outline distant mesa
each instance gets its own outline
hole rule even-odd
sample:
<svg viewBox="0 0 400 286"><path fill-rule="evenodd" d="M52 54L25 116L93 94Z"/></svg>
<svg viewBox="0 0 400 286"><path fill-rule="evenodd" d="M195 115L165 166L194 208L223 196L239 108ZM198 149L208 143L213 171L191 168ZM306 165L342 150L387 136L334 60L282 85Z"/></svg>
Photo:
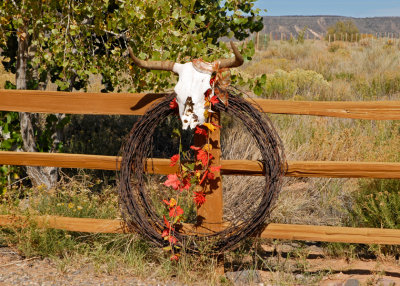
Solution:
<svg viewBox="0 0 400 286"><path fill-rule="evenodd" d="M397 35L400 31L400 17L384 17L362 18L358 18L339 16L316 15L314 16L264 16L263 19L264 26L262 34L276 33L277 34L283 33L292 34L295 36L299 34L305 28L310 37L320 37L325 34L328 28L336 23L336 22L350 20L355 23L361 33L375 34L378 33L393 33Z"/></svg>

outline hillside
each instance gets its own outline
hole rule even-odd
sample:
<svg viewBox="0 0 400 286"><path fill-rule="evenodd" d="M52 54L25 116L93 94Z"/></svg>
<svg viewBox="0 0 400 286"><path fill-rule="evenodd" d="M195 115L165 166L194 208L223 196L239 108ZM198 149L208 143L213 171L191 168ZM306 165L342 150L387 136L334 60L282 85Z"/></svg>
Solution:
<svg viewBox="0 0 400 286"><path fill-rule="evenodd" d="M263 16L264 28L262 33L290 33L295 34L307 27L310 34L320 35L326 32L327 28L338 22L336 21L350 20L354 21L361 33L368 33L372 34L381 33L393 33L397 35L400 31L400 17L385 17L363 18L355 18L340 16Z"/></svg>

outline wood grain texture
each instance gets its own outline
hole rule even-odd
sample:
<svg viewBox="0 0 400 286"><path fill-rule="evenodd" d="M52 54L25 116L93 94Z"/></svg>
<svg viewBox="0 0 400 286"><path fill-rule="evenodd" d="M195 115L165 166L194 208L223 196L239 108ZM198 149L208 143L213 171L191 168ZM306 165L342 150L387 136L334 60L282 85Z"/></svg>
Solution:
<svg viewBox="0 0 400 286"><path fill-rule="evenodd" d="M269 224L259 237L263 238L296 240L311 241L340 242L351 243L378 244L400 245L400 230L390 229L360 228L341 227L302 225L279 224ZM127 231L121 220L83 218L77 218L53 216L38 216L29 218L39 225L39 227L61 229L71 231L95 233L126 233ZM0 226L4 227L15 226L24 226L28 221L28 218L22 216L0 215ZM185 227L191 227L190 225Z"/></svg>
<svg viewBox="0 0 400 286"><path fill-rule="evenodd" d="M0 90L0 110L5 111L13 111L39 113L56 113L79 114L96 114L111 115L115 114L126 115L143 115L148 108L159 101L165 94L149 94L119 93L95 93L46 91L28 90Z"/></svg>
<svg viewBox="0 0 400 286"><path fill-rule="evenodd" d="M261 111L269 113L286 114L310 115L346 118L361 119L384 120L400 120L400 101L361 101L357 102L343 101L299 101L273 100L257 99L253 101L263 110Z"/></svg>
<svg viewBox="0 0 400 286"><path fill-rule="evenodd" d="M49 228L60 229L70 231L82 232L97 233L124 233L126 232L124 224L122 220L104 219L82 218L65 217L57 216L38 216L30 218L23 216L4 215L0 215L0 226L4 227L13 225L14 226L24 226L30 222L35 222L39 227L44 228Z"/></svg>
<svg viewBox="0 0 400 286"><path fill-rule="evenodd" d="M400 178L400 163L376 162L325 161L289 161L286 176L293 177L321 177L344 178ZM6 151L0 151L0 164L9 165L42 166L50 166L66 168L80 168L110 170L115 170L119 169L120 158L113 156L76 154L54 153L18 152ZM257 161L243 160L221 160L221 173L224 175L240 175L259 176L263 175L263 168L261 163ZM170 159L163 159L154 158L147 161L147 172L151 174L161 174L165 175L173 173L177 171L177 167L169 167Z"/></svg>
<svg viewBox="0 0 400 286"><path fill-rule="evenodd" d="M43 113L95 114L143 115L146 110L153 104L157 103L165 94L102 93L65 92L43 91L6 90L0 90L0 110L5 111L13 111ZM281 114L291 114L324 116L361 119L388 120L400 120L400 101L337 102L307 101L272 100L262 99L249 99L253 104L260 107L263 112Z"/></svg>
<svg viewBox="0 0 400 286"><path fill-rule="evenodd" d="M381 244L400 245L400 230L390 229L361 228L339 227L323 226L301 225L279 224L269 224L266 229L262 232L261 237L264 238L285 239L292 240L315 241L334 242L356 243L373 244Z"/></svg>
<svg viewBox="0 0 400 286"><path fill-rule="evenodd" d="M221 172L215 172L215 178L203 184L203 191L206 195L206 200L203 205L197 208L197 224L210 233L218 232L221 229L223 221L223 192L221 176ZM215 130L209 133L209 140L208 142L206 136L195 134L194 140L195 146L201 147L205 144L212 144L212 149L209 153L214 157L210 162L210 166L221 166L221 161L220 128L216 128ZM218 125L220 125L220 112L215 112L211 114L211 123Z"/></svg>

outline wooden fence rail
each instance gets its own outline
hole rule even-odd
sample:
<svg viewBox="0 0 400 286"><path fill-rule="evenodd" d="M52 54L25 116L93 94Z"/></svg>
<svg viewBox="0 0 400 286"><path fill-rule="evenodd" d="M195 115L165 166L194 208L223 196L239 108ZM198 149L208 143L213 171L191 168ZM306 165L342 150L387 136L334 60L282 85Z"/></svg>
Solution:
<svg viewBox="0 0 400 286"><path fill-rule="evenodd" d="M46 113L142 115L153 104L157 103L164 95L160 94L136 94L122 93L114 94L92 93L7 90L0 90L0 111L8 111ZM264 112L280 114L291 114L325 116L360 119L385 120L400 120L400 101L350 102L324 102L248 99ZM400 244L400 230L295 225L285 224L271 224L262 232L261 237L297 240L307 240L337 242L386 244ZM302 162L290 161L288 165L287 176L306 177L400 178L400 163L356 162ZM0 151L0 164L15 165L50 166L69 168L81 168L115 170L119 168L120 157L110 156L75 154L14 152ZM71 231L120 233L124 232L124 226L120 220L104 220L84 218L71 218L51 216L41 216L33 218L40 226L67 230ZM221 160L221 173L227 175L263 175L262 165L259 161L237 160ZM175 171L169 164L169 159L155 159L147 161L147 172L158 174L169 174ZM9 226L17 221L23 221L25 217L14 217L6 215L0 215L0 226Z"/></svg>
<svg viewBox="0 0 400 286"><path fill-rule="evenodd" d="M153 104L157 103L164 95L158 94L107 93L55 92L50 91L12 90L0 90L0 111L7 111L46 113L90 114L96 114L111 115L115 114L124 115L143 115L146 110ZM298 101L278 100L256 99L248 99L263 111L269 113L325 116L345 118L381 120L400 120L400 101L370 101L366 102L322 101Z"/></svg>
<svg viewBox="0 0 400 286"><path fill-rule="evenodd" d="M286 176L291 177L321 177L344 178L400 178L400 163L362 162L340 161L288 161ZM0 164L9 165L40 166L49 166L67 168L80 168L110 170L118 170L121 158L113 156L77 154L55 153L19 152L5 151L0 151ZM263 166L259 161L243 160L221 160L221 173L224 175L236 175L259 176L264 174ZM161 174L165 175L177 172L177 167L171 167L169 159L152 158L147 161L147 172L151 174Z"/></svg>
<svg viewBox="0 0 400 286"><path fill-rule="evenodd" d="M327 226L299 225L270 223L259 236L263 238L312 241L336 242L353 243L378 244L385 244L400 245L400 230L388 229L364 228L337 227ZM34 221L39 227L60 229L70 231L96 233L127 233L123 221L116 219L107 219L79 218L53 216L39 216L28 218L22 216L0 215L0 226L6 227L9 226L25 226L27 221ZM184 228L190 228L191 225L186 224Z"/></svg>

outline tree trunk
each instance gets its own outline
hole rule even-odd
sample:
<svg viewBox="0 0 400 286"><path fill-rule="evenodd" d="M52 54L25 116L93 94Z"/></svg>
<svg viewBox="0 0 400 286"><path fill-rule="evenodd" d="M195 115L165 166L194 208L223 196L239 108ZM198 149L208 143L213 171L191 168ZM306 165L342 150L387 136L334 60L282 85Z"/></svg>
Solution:
<svg viewBox="0 0 400 286"><path fill-rule="evenodd" d="M26 31L23 31L18 38L17 68L16 73L16 89L27 89L27 71L28 45L28 35ZM23 150L27 152L37 152L34 129L37 119L35 114L21 112L19 113L20 121L21 134L23 141ZM34 186L35 185L44 185L48 188L52 188L57 183L58 177L58 169L53 167L36 167L26 166L27 172Z"/></svg>

